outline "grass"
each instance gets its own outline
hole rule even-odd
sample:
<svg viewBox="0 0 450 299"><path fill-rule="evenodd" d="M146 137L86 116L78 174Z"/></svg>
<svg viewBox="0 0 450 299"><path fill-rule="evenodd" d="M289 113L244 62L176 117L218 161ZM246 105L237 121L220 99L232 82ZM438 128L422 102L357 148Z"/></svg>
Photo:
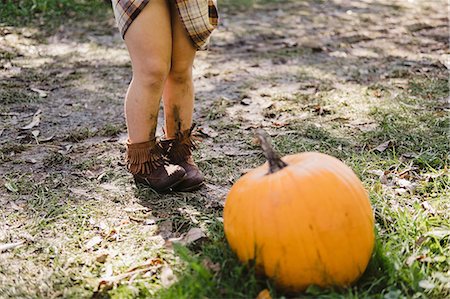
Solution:
<svg viewBox="0 0 450 299"><path fill-rule="evenodd" d="M91 1L83 0L5 0L0 3L0 19L2 24L17 26L38 26L43 28L47 31L51 31L58 27L63 21L69 19L74 20L79 20L105 13L106 9L110 5L107 1L95 0Z"/></svg>
<svg viewBox="0 0 450 299"><path fill-rule="evenodd" d="M354 287L342 290L323 290L311 286L305 294L298 294L303 298L442 298L449 296L450 268L450 220L447 214L450 202L450 180L447 172L449 147L447 134L449 125L448 117L436 117L435 112L424 107L432 108L435 103L429 101L449 93L445 79L434 80L432 85L426 79L414 78L410 83L411 88L392 102L374 106L369 114L378 124L376 130L360 134L356 143L352 137L341 137L339 131L305 124L294 133L275 137L274 143L283 154L310 150L325 152L339 157L352 166L368 188L376 216L377 245L367 271ZM161 298L254 298L263 288L268 288L275 299L291 295L276 289L271 281L255 275L253 268L241 265L228 246L224 237L222 224L218 222L209 230L212 235L210 243L197 250L179 249L178 254L186 261L186 267L181 271L178 283L160 293ZM394 167L400 172L409 167L416 167L418 188L400 195L387 186L381 186L377 179L367 174L367 170L374 169L390 170ZM382 153L369 150L385 140L393 140L393 146ZM219 264L220 271L216 272L204 265L206 260ZM403 104L411 102L411 97L416 97L417 109L407 109ZM402 154L417 153L416 158L401 160ZM430 204L432 210L423 208L425 202ZM426 179L432 174L436 176L433 180ZM222 167L229 164L223 160Z"/></svg>

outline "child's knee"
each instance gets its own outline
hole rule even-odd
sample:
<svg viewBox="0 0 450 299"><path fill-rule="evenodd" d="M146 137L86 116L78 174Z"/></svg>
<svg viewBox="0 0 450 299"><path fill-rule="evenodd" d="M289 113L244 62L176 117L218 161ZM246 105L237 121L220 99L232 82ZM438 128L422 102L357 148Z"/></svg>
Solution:
<svg viewBox="0 0 450 299"><path fill-rule="evenodd" d="M169 73L170 80L173 82L181 84L186 83L192 81L192 65L188 65L190 66L180 67L181 66L176 67L172 67Z"/></svg>
<svg viewBox="0 0 450 299"><path fill-rule="evenodd" d="M141 84L145 85L147 87L158 88L162 88L169 74L170 67L167 63L159 61L157 59L144 61L137 66L133 70L134 81L135 80Z"/></svg>

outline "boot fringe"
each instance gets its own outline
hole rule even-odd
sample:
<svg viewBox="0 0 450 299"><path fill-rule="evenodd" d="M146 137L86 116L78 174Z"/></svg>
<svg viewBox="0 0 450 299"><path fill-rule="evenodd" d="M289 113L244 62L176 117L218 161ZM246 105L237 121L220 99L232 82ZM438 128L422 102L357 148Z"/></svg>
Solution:
<svg viewBox="0 0 450 299"><path fill-rule="evenodd" d="M128 171L134 175L137 174L148 174L158 167L165 165L162 156L162 151L160 146L156 145L154 140L135 144L127 143L126 162Z"/></svg>
<svg viewBox="0 0 450 299"><path fill-rule="evenodd" d="M176 139L171 142L169 147L167 151L171 160L178 162L186 160L192 153L192 151L197 149L201 139L193 132L196 124L192 124L191 128L187 130L183 131L178 131L176 135Z"/></svg>

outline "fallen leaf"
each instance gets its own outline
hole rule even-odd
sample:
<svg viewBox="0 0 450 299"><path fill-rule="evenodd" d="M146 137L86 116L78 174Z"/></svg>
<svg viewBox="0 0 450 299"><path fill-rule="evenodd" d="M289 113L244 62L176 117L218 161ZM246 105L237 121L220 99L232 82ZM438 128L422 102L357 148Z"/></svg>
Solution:
<svg viewBox="0 0 450 299"><path fill-rule="evenodd" d="M415 170L419 170L418 169L417 167L411 167L413 168L409 168L404 170L399 173L398 172L398 177L402 178L403 179L409 178L410 177L410 173Z"/></svg>
<svg viewBox="0 0 450 299"><path fill-rule="evenodd" d="M95 236L92 238L88 241L87 241L85 246L86 250L88 250L95 246L96 245L100 244L103 240L104 239L100 236Z"/></svg>
<svg viewBox="0 0 450 299"><path fill-rule="evenodd" d="M105 266L105 272L104 270L105 274L104 273L103 277L112 277L114 272L113 271L113 265L110 263Z"/></svg>
<svg viewBox="0 0 450 299"><path fill-rule="evenodd" d="M150 209L146 207L137 207L133 208L129 207L130 208L125 208L124 211L126 212L130 212L145 211L150 211Z"/></svg>
<svg viewBox="0 0 450 299"><path fill-rule="evenodd" d="M19 242L12 243L0 244L0 252L1 252L12 249L16 248L22 245L23 244L25 243L21 241Z"/></svg>
<svg viewBox="0 0 450 299"><path fill-rule="evenodd" d="M415 23L407 25L406 27L409 31L414 32L426 29L430 29L434 27L429 24L418 22L420 23Z"/></svg>
<svg viewBox="0 0 450 299"><path fill-rule="evenodd" d="M107 257L110 255L106 252L101 252L103 253L99 253L96 257L96 261L100 263L105 263L107 259Z"/></svg>
<svg viewBox="0 0 450 299"><path fill-rule="evenodd" d="M162 285L167 288L168 287L175 283L177 281L176 277L173 272L171 268L167 266L165 266L162 270L161 272L160 279Z"/></svg>
<svg viewBox="0 0 450 299"><path fill-rule="evenodd" d="M422 254L420 255L413 255L409 257L408 258L405 262L408 267L412 265L415 261L422 261L426 259L427 257L426 255Z"/></svg>
<svg viewBox="0 0 450 299"><path fill-rule="evenodd" d="M387 148L391 146L392 142L392 140L388 140L390 141L387 141L377 146L374 150L379 151L380 153L385 151Z"/></svg>
<svg viewBox="0 0 450 299"><path fill-rule="evenodd" d="M207 137L214 138L220 135L219 134L219 133L213 129L208 126L201 126L197 131L197 133L204 137Z"/></svg>
<svg viewBox="0 0 450 299"><path fill-rule="evenodd" d="M245 106L247 106L251 104L252 102L250 98L246 97L242 99L241 99L240 103Z"/></svg>
<svg viewBox="0 0 450 299"><path fill-rule="evenodd" d="M396 182L396 184L400 187L405 189L411 192L412 192L417 188L417 184L405 179L397 179Z"/></svg>
<svg viewBox="0 0 450 299"><path fill-rule="evenodd" d="M288 126L289 124L288 122L272 121L271 125L272 124L275 127L280 128Z"/></svg>
<svg viewBox="0 0 450 299"><path fill-rule="evenodd" d="M373 174L379 177L379 182L380 180L381 184L386 185L388 184L388 180L387 176L388 172L380 170L368 170L367 172L371 174Z"/></svg>
<svg viewBox="0 0 450 299"><path fill-rule="evenodd" d="M367 173L373 174L377 176L381 176L385 174L385 172L381 170L368 170Z"/></svg>
<svg viewBox="0 0 450 299"><path fill-rule="evenodd" d="M436 210L432 207L430 203L426 201L425 201L421 203L421 205L424 209L425 210L431 214L434 215L436 215Z"/></svg>
<svg viewBox="0 0 450 299"><path fill-rule="evenodd" d="M350 119L347 117L337 116L339 117L335 117L329 120L329 121L340 122L346 122Z"/></svg>
<svg viewBox="0 0 450 299"><path fill-rule="evenodd" d="M199 228L191 228L182 238L179 242L180 243L184 245L187 245L192 243L202 238L205 238L206 236L203 231Z"/></svg>
<svg viewBox="0 0 450 299"><path fill-rule="evenodd" d="M318 105L314 107L314 112L315 112L320 116L327 114L331 113L329 112L331 111L327 109L320 105Z"/></svg>
<svg viewBox="0 0 450 299"><path fill-rule="evenodd" d="M211 259L207 257L208 258L203 259L202 264L205 268L210 270L215 273L218 273L221 269L221 268L219 263L215 263L211 261Z"/></svg>
<svg viewBox="0 0 450 299"><path fill-rule="evenodd" d="M256 298L257 299L272 299L272 297L269 290L267 289L265 289L261 291Z"/></svg>
<svg viewBox="0 0 450 299"><path fill-rule="evenodd" d="M69 144L67 145L66 146L65 144L64 149L58 150L58 153L65 155L69 154L72 150L73 149L73 145Z"/></svg>
<svg viewBox="0 0 450 299"><path fill-rule="evenodd" d="M36 164L37 162L37 160L33 158L28 158L30 159L26 159L25 162L32 164Z"/></svg>
<svg viewBox="0 0 450 299"><path fill-rule="evenodd" d="M33 118L31 122L25 126L20 128L22 130L28 130L39 125L40 121L41 114L41 110L39 109L33 116Z"/></svg>
<svg viewBox="0 0 450 299"><path fill-rule="evenodd" d="M173 224L172 221L168 220L161 222L158 227L159 231L159 234L162 238L167 239L172 235L172 228Z"/></svg>
<svg viewBox="0 0 450 299"><path fill-rule="evenodd" d="M158 258L155 258L148 260L143 264L132 267L126 270L125 272L135 272L136 270L140 270L142 269L147 270L153 267L154 269L161 267L163 264L164 263L162 259Z"/></svg>
<svg viewBox="0 0 450 299"><path fill-rule="evenodd" d="M63 118L65 118L71 115L72 112L67 112L69 113L60 113L57 115Z"/></svg>
<svg viewBox="0 0 450 299"><path fill-rule="evenodd" d="M37 88L29 88L33 91L37 93L38 93L39 97L42 98L46 98L48 96L48 92Z"/></svg>
<svg viewBox="0 0 450 299"><path fill-rule="evenodd" d="M41 143L42 143L51 141L54 137L54 135L51 135L51 136L45 138L41 138L37 140Z"/></svg>
<svg viewBox="0 0 450 299"><path fill-rule="evenodd" d="M444 229L434 229L436 230L432 230L426 233L425 236L429 236L434 237L438 239L443 239L445 237L450 236L450 230Z"/></svg>
<svg viewBox="0 0 450 299"><path fill-rule="evenodd" d="M415 153L405 153L403 154L402 154L400 158L405 160L409 159L418 158L419 156L419 154Z"/></svg>
<svg viewBox="0 0 450 299"><path fill-rule="evenodd" d="M154 259L158 261L156 264L153 260L145 264L137 266L130 269L124 273L114 276L112 276L113 273L111 264L107 264L106 267L105 275L99 280L98 285L93 297L98 296L100 292L104 291L111 288L114 284L119 282L130 277L133 277L139 274L143 274L151 270L155 270L162 266L160 264L160 259Z"/></svg>
<svg viewBox="0 0 450 299"><path fill-rule="evenodd" d="M119 240L121 236L117 231L117 230L113 228L113 229L110 230L106 237L107 240L110 241L117 241Z"/></svg>
<svg viewBox="0 0 450 299"><path fill-rule="evenodd" d="M400 195L406 194L408 191L407 189L401 188L395 188L394 190L395 194Z"/></svg>
<svg viewBox="0 0 450 299"><path fill-rule="evenodd" d="M422 281L418 281L420 282L418 283L421 288L426 289L433 289L435 286L435 284L428 280L420 280Z"/></svg>
<svg viewBox="0 0 450 299"><path fill-rule="evenodd" d="M446 284L449 286L450 286L450 273L449 273L435 272L433 275L434 277L438 279L441 283Z"/></svg>
<svg viewBox="0 0 450 299"><path fill-rule="evenodd" d="M144 220L144 224L147 225L156 225L158 220L160 220L157 217L151 216L149 217L148 218Z"/></svg>

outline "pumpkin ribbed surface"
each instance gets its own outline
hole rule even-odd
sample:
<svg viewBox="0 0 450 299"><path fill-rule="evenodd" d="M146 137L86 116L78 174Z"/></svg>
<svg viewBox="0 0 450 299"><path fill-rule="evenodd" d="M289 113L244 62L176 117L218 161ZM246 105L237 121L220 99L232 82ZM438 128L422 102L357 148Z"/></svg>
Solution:
<svg viewBox="0 0 450 299"><path fill-rule="evenodd" d="M327 286L347 286L357 280L365 270L371 256L374 244L374 219L367 193L352 170L336 158L321 153L304 153L283 157L282 161L289 165L269 175L268 163L249 172L235 183L228 194L224 210L224 227L226 236L232 250L236 252L240 260L244 262L255 259L257 268L273 279L278 285L287 289L301 291L310 285Z"/></svg>

